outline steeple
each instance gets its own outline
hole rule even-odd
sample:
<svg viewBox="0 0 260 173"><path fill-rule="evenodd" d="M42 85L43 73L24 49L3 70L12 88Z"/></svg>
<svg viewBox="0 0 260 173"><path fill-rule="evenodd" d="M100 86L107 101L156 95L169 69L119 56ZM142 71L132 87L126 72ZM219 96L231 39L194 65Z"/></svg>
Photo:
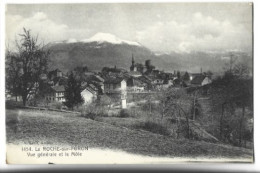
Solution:
<svg viewBox="0 0 260 173"><path fill-rule="evenodd" d="M132 65L134 66L135 63L133 53L132 54Z"/></svg>

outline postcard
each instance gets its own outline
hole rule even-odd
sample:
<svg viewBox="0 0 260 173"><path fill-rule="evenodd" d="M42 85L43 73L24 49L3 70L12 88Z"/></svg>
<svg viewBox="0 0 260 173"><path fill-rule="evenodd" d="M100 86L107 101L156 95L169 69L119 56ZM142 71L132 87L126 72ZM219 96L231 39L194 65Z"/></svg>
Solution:
<svg viewBox="0 0 260 173"><path fill-rule="evenodd" d="M194 162L233 162L254 163L254 150L253 67L253 3L212 3L158 3L107 3L55 4L6 4L5 25L5 64L6 162L10 164L150 164Z"/></svg>

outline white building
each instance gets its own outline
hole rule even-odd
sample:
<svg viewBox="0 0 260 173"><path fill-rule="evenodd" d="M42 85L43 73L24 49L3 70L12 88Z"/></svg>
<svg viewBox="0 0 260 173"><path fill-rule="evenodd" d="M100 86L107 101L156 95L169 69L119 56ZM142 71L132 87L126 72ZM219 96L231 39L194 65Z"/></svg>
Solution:
<svg viewBox="0 0 260 173"><path fill-rule="evenodd" d="M125 79L119 78L109 78L111 79L106 79L104 83L104 93L120 93L122 91L127 89L127 83Z"/></svg>
<svg viewBox="0 0 260 173"><path fill-rule="evenodd" d="M82 91L81 94L84 100L84 104L89 104L96 100L97 98L97 93L98 95L97 91L96 91L92 88L89 86L85 87Z"/></svg>
<svg viewBox="0 0 260 173"><path fill-rule="evenodd" d="M53 86L50 88L50 92L47 92L49 93L45 95L45 99L51 102L57 101L60 102L64 102L65 100L64 96L65 88L62 84L61 86Z"/></svg>

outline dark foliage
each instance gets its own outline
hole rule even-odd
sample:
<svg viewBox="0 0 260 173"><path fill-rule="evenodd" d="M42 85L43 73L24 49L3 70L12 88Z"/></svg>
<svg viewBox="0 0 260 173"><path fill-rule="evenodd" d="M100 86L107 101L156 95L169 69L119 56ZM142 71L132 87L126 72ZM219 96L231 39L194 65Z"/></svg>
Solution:
<svg viewBox="0 0 260 173"><path fill-rule="evenodd" d="M130 117L130 114L128 110L124 109L122 109L119 114L119 117L123 118Z"/></svg>
<svg viewBox="0 0 260 173"><path fill-rule="evenodd" d="M149 131L153 133L155 133L168 136L169 134L170 136L170 134L167 128L163 125L159 123L153 121L149 121L149 120L145 122L138 125L137 126L136 128L139 128L144 130Z"/></svg>
<svg viewBox="0 0 260 173"><path fill-rule="evenodd" d="M72 109L76 106L78 106L84 102L84 100L81 95L81 82L76 80L73 74L74 73L70 73L67 84L65 87L65 91L64 96L66 101L64 103L68 108Z"/></svg>

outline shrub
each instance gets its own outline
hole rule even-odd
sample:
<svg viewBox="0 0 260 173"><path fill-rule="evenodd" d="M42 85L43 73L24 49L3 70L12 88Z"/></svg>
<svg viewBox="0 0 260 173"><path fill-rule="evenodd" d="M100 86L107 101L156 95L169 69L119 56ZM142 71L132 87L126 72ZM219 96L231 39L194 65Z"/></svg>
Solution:
<svg viewBox="0 0 260 173"><path fill-rule="evenodd" d="M121 109L121 111L119 113L119 117L123 118L130 117L130 115L129 111L125 109Z"/></svg>
<svg viewBox="0 0 260 173"><path fill-rule="evenodd" d="M81 116L87 118L94 120L95 119L99 116L106 117L108 116L108 112L107 109L104 108L104 107L93 105L95 104L89 104L91 105L87 105L79 108L80 113L81 111Z"/></svg>
<svg viewBox="0 0 260 173"><path fill-rule="evenodd" d="M61 109L63 105L62 103L58 102L54 102L52 105L53 108L57 109Z"/></svg>
<svg viewBox="0 0 260 173"><path fill-rule="evenodd" d="M33 98L31 99L27 102L28 107L29 106L35 106L33 107L38 106L38 104L37 99Z"/></svg>
<svg viewBox="0 0 260 173"><path fill-rule="evenodd" d="M168 136L170 135L170 133L166 127L159 123L149 120L148 120L144 122L139 124L136 128L139 128L144 130L149 131L153 133L155 133Z"/></svg>
<svg viewBox="0 0 260 173"><path fill-rule="evenodd" d="M95 106L91 104L91 105L84 106L80 108L81 116L87 118L94 120L97 114L96 111Z"/></svg>
<svg viewBox="0 0 260 173"><path fill-rule="evenodd" d="M44 107L42 106L46 107L48 104L50 102L43 97L39 95L35 95L35 97L29 99L27 103L28 106L32 106L37 107L37 106Z"/></svg>

